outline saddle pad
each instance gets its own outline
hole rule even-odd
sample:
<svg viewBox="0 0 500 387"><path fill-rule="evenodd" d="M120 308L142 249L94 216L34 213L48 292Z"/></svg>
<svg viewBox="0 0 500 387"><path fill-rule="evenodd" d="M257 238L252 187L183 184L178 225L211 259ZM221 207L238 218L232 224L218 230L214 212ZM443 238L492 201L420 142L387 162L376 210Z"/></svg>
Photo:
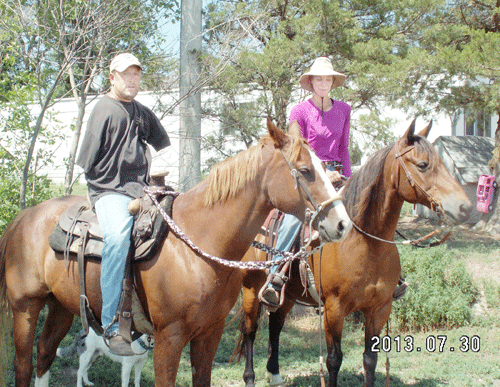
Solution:
<svg viewBox="0 0 500 387"><path fill-rule="evenodd" d="M49 237L49 244L52 249L57 252L64 253L67 248L69 248L69 252L76 254L78 253L78 249L82 242L82 238L80 236L70 235L59 226L61 225L57 224ZM101 257L101 253L103 246L102 237L101 239L89 238L85 247L85 256L100 261Z"/></svg>

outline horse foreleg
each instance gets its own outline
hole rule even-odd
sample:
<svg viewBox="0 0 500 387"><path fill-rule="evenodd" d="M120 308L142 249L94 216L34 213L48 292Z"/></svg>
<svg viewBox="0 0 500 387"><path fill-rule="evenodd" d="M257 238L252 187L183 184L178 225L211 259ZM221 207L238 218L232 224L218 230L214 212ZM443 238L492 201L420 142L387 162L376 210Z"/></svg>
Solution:
<svg viewBox="0 0 500 387"><path fill-rule="evenodd" d="M294 305L294 304L286 300L283 305L283 306L276 311L269 314L269 343L268 347L269 355L267 365L267 370L270 374L270 386L286 386L280 375L279 366L279 342L280 334L284 325L285 321L287 315Z"/></svg>
<svg viewBox="0 0 500 387"><path fill-rule="evenodd" d="M209 387L211 383L211 377L212 365L218 345L224 329L224 320L221 320L214 325L214 327L201 338L192 340L190 344L190 354L192 370L192 387Z"/></svg>
<svg viewBox="0 0 500 387"><path fill-rule="evenodd" d="M155 387L174 387L182 352L187 342L187 338L180 333L184 331L184 327L179 324L172 324L173 326L169 329L159 330L155 330L154 335L155 340L154 355Z"/></svg>
<svg viewBox="0 0 500 387"><path fill-rule="evenodd" d="M73 313L64 308L55 298L49 298L48 304L49 309L42 333L38 341L37 350L36 386L44 386L43 382L38 382L49 370L54 360L58 346L70 329L73 321ZM48 378L43 378L43 380L48 379Z"/></svg>
<svg viewBox="0 0 500 387"><path fill-rule="evenodd" d="M373 351L374 339L375 337L379 336L384 326L387 322L391 311L392 303L392 299L388 304L374 313L365 313L365 350L363 356L363 364L365 372L365 387L373 387L375 382L375 374L378 352Z"/></svg>
<svg viewBox="0 0 500 387"><path fill-rule="evenodd" d="M343 356L341 345L342 334L345 316L340 312L340 308L338 306L338 300L331 297L328 297L325 303L324 316L325 334L327 345L327 355L326 364L329 374L329 378L328 387L336 387L337 385L338 374L342 364Z"/></svg>
<svg viewBox="0 0 500 387"><path fill-rule="evenodd" d="M257 329L250 332L245 332L243 339L244 350L245 360L245 371L244 369L243 379L245 383L245 387L255 387L255 374L254 370L253 357L254 343Z"/></svg>

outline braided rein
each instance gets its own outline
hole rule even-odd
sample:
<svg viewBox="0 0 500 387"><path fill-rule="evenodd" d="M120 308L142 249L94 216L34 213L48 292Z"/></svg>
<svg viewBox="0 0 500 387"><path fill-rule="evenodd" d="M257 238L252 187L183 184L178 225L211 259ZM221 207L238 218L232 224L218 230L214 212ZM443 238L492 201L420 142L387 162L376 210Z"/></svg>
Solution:
<svg viewBox="0 0 500 387"><path fill-rule="evenodd" d="M173 234L179 239L183 241L193 252L202 257L209 260L231 268L254 270L260 270L272 267L297 258L304 258L314 253L314 251L307 252L302 250L295 254L275 249L260 242L254 241L250 245L269 254L283 258L270 261L253 261L247 262L233 261L211 255L205 252L198 247L185 235L161 206L156 196L160 194L178 197L180 193L173 191L169 191L162 189L153 189L146 186L144 189L145 193L149 196L168 225Z"/></svg>

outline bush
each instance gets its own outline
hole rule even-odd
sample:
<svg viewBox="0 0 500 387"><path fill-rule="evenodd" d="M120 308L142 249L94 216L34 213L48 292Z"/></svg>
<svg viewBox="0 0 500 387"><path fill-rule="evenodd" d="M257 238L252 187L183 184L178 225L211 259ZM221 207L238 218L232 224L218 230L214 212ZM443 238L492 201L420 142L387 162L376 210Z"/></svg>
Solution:
<svg viewBox="0 0 500 387"><path fill-rule="evenodd" d="M461 326L469 324L472 318L471 306L476 300L479 294L477 286L473 283L472 278L462 263L455 260L452 252L444 246L440 246L428 249L421 249L404 246L400 251L403 272L410 285L405 296L400 301L393 303L392 323L404 330L426 330Z"/></svg>
<svg viewBox="0 0 500 387"><path fill-rule="evenodd" d="M21 183L20 180L16 179L8 169L4 168L0 164L0 236L7 226L21 210L19 202L20 202L19 192ZM40 177L32 177L29 181L29 192L26 199L26 203L27 207L33 206L51 197L50 182L45 176Z"/></svg>
<svg viewBox="0 0 500 387"><path fill-rule="evenodd" d="M484 293L488 307L491 308L496 308L500 307L500 287L497 282L491 279L483 279L483 285Z"/></svg>

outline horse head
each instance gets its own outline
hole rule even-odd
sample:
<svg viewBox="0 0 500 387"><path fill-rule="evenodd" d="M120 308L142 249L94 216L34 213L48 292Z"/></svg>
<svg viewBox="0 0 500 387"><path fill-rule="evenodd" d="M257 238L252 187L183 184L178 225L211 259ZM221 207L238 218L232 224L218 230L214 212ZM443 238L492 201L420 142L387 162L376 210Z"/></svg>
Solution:
<svg viewBox="0 0 500 387"><path fill-rule="evenodd" d="M296 121L292 123L287 135L268 119L267 126L272 147L273 160L266 173L268 197L274 207L291 214L304 221L306 214L311 215L312 227L318 231L323 242L338 241L344 239L351 227L351 222L340 197L330 182L320 160L316 155L305 139L301 138L300 129Z"/></svg>
<svg viewBox="0 0 500 387"><path fill-rule="evenodd" d="M395 183L397 185L399 194L405 201L422 204L438 213L444 215L449 223L454 224L462 223L468 219L472 208L472 204L461 186L448 171L433 145L428 141L427 137L432 126L432 121L419 133L415 135L415 120L413 120L406 132L395 144L394 149L397 164L395 168L396 172Z"/></svg>

